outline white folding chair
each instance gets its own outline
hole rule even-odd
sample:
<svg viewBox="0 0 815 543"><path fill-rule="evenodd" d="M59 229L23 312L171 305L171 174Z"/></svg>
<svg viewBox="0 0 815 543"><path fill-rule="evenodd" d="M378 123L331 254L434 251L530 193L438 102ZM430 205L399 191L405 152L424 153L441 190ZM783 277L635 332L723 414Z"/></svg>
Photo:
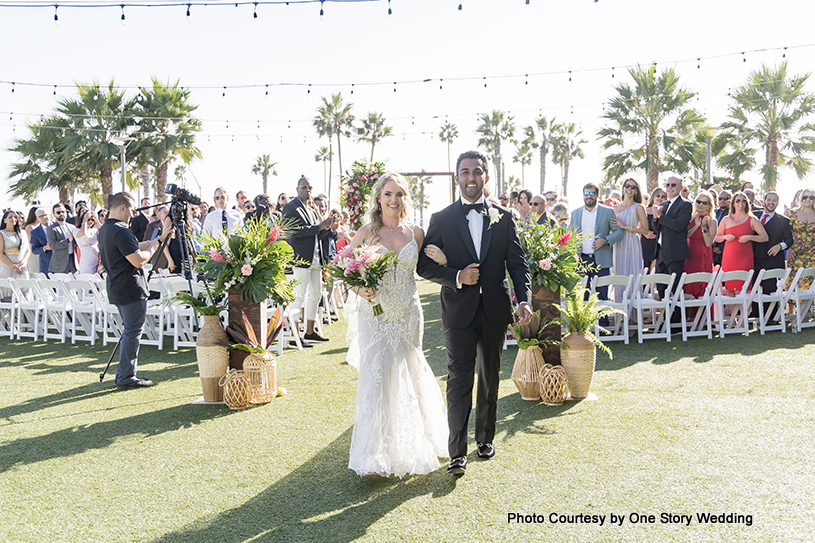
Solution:
<svg viewBox="0 0 815 543"><path fill-rule="evenodd" d="M786 332L786 320L784 316L787 298L786 283L791 270L782 268L778 269L761 269L752 287L750 296L753 302L758 308L758 315L757 320L760 334L764 335L766 331L779 331ZM775 280L775 291L764 295L761 283L767 280ZM773 320L774 315L779 318Z"/></svg>
<svg viewBox="0 0 815 543"><path fill-rule="evenodd" d="M635 294L632 303L632 310L636 310L638 333L638 342L642 343L645 338L671 340L671 324L672 298L669 294L676 279L676 274L656 274L641 275L637 279ZM659 300L651 296L652 291L659 285L665 285L665 295L663 299ZM652 319L647 328L644 317L648 313Z"/></svg>
<svg viewBox="0 0 815 543"><path fill-rule="evenodd" d="M754 271L733 270L733 271L720 272L716 282L714 301L720 337L724 338L727 334L744 334L749 337L749 314L751 301L750 294L750 284ZM743 281L742 288L733 296L724 295L724 287L726 281ZM726 310L730 311L726 317Z"/></svg>
<svg viewBox="0 0 815 543"><path fill-rule="evenodd" d="M674 297L674 305L680 312L682 331L682 338L685 342L688 337L698 337L705 336L712 339L712 294L715 287L718 273L699 272L690 274L682 273ZM704 284L704 292L697 298L684 293L684 287L690 284ZM694 310L693 321L688 321L689 310Z"/></svg>
<svg viewBox="0 0 815 543"><path fill-rule="evenodd" d="M29 279L11 278L10 283L12 291L12 301L16 310L16 317L14 321L14 326L17 340L23 337L30 337L36 341L39 336L40 324L42 318L43 304L40 298L39 293L34 282Z"/></svg>
<svg viewBox="0 0 815 543"><path fill-rule="evenodd" d="M198 321L194 309L186 304L174 303L169 307L167 334L173 336L173 349L177 350L181 347L194 347L196 337L195 326ZM168 277L161 279L167 296L171 296L181 292L190 293L190 282L182 277ZM193 281L193 295L200 295L204 287Z"/></svg>
<svg viewBox="0 0 815 543"><path fill-rule="evenodd" d="M62 282L50 279L41 279L36 282L43 300L43 313L42 330L44 342L50 339L58 339L64 344L67 336L70 332L68 325L70 312L70 307L69 300Z"/></svg>
<svg viewBox="0 0 815 543"><path fill-rule="evenodd" d="M631 301L631 289L633 282L633 276L610 275L603 277L595 277L591 284L591 294L596 293L599 288L604 286L608 287L608 294L616 297L617 291L621 289L619 300L599 300L596 306L598 308L608 308L621 310L623 314L616 313L609 316L609 325L605 327L609 334L602 336L602 341L615 341L622 340L625 344L629 344L629 324ZM595 326L595 335L600 336L599 322Z"/></svg>
<svg viewBox="0 0 815 543"><path fill-rule="evenodd" d="M68 301L69 310L71 315L71 327L72 345L78 340L89 341L91 345L95 345L98 322L103 315L102 311L93 292L94 288L90 282L71 279L66 281L62 281Z"/></svg>
<svg viewBox="0 0 815 543"><path fill-rule="evenodd" d="M0 278L0 292L7 292L8 296L0 299L0 336L5 336L13 339L15 330L14 326L14 322L16 310L14 305L11 284L8 278Z"/></svg>
<svg viewBox="0 0 815 543"><path fill-rule="evenodd" d="M795 277L789 290L788 301L794 302L795 308L795 312L792 318L791 326L794 331L799 332L804 328L815 326L815 268L801 268L796 273ZM805 286L808 281L810 284Z"/></svg>

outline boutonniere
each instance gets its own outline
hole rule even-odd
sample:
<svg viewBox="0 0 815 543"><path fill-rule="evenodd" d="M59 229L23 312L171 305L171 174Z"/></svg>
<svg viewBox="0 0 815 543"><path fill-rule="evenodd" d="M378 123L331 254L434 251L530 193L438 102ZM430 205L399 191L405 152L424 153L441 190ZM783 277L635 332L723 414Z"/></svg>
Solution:
<svg viewBox="0 0 815 543"><path fill-rule="evenodd" d="M490 207L488 213L489 218L489 222L488 229L494 224L498 222L501 218L503 214L495 207Z"/></svg>

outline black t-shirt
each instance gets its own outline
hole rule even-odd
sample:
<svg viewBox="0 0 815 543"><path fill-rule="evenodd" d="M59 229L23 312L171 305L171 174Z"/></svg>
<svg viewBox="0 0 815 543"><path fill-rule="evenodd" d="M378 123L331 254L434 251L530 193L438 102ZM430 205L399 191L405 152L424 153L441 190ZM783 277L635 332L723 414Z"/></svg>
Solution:
<svg viewBox="0 0 815 543"><path fill-rule="evenodd" d="M134 267L125 257L139 251L139 244L136 237L124 222L113 218L108 218L99 230L98 243L102 265L107 272L107 280L106 284L109 300L115 305L124 305L149 298L146 280L142 269Z"/></svg>

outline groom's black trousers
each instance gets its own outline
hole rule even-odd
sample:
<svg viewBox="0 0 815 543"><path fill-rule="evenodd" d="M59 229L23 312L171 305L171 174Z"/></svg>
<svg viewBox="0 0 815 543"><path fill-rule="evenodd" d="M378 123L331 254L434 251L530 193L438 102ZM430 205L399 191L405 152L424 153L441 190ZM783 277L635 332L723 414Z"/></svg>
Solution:
<svg viewBox="0 0 815 543"><path fill-rule="evenodd" d="M496 326L487 319L481 298L473 322L462 328L451 328L445 331L446 346L448 354L448 379L446 392L448 411L448 423L450 431L448 447L451 458L467 456L467 433L470 413L472 406L472 394L475 372L479 373L476 397L475 442L493 442L495 433L501 352L506 335L507 325Z"/></svg>

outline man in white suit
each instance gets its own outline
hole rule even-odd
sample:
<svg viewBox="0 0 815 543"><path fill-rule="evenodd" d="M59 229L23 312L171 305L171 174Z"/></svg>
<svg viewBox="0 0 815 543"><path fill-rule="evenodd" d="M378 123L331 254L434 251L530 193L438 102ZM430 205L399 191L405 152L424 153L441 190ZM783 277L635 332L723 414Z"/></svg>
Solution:
<svg viewBox="0 0 815 543"><path fill-rule="evenodd" d="M612 208L598 203L599 187L591 182L583 187L584 206L572 212L571 217L570 227L579 229L582 235L583 242L580 257L582 263L591 266L587 274L589 282L596 276L608 276L613 265L613 255L612 246L623 237L624 233L619 227L612 225L612 219L615 215ZM607 287L601 287L598 291L600 299L607 299Z"/></svg>

